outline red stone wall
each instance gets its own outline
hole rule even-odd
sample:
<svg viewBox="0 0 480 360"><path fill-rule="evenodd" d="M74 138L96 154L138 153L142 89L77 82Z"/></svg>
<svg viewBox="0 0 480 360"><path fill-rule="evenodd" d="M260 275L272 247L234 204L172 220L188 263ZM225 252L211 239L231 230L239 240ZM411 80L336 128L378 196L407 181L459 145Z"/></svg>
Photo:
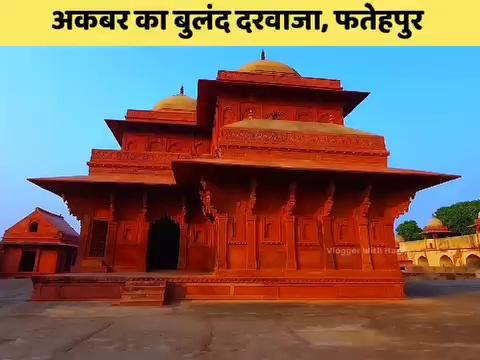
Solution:
<svg viewBox="0 0 480 360"><path fill-rule="evenodd" d="M312 122L331 123L343 125L344 123L342 104L330 103L319 104L304 100L287 98L283 99L270 99L265 96L245 97L240 95L220 96L218 101L217 126L219 127L243 120L252 119L277 119L295 121L305 121Z"/></svg>

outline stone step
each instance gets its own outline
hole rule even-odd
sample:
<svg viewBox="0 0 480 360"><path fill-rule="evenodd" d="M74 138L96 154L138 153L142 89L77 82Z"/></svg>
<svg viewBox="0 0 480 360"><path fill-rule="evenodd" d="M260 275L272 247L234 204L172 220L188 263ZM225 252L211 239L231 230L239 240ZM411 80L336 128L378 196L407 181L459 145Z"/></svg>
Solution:
<svg viewBox="0 0 480 360"><path fill-rule="evenodd" d="M136 287L138 286L126 286L128 287L123 287L122 291L125 292L136 292L140 291L153 292L162 291L166 288L165 287L155 286L150 287L144 286Z"/></svg>
<svg viewBox="0 0 480 360"><path fill-rule="evenodd" d="M126 282L123 288L119 305L163 305L164 301L166 285L166 281L162 280L149 281L147 280L131 280Z"/></svg>

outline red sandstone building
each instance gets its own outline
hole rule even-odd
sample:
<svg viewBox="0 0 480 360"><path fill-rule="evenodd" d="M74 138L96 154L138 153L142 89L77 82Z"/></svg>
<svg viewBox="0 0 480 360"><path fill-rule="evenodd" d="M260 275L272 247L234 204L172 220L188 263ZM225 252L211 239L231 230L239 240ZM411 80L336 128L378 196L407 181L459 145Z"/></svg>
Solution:
<svg viewBox="0 0 480 360"><path fill-rule="evenodd" d="M80 237L72 227L66 222L62 216L54 214L37 207L33 212L5 231L2 242L0 242L0 276L11 276L18 277L36 274L49 274L65 272L70 272L71 267L75 260Z"/></svg>
<svg viewBox="0 0 480 360"><path fill-rule="evenodd" d="M393 227L395 219L406 211L416 192L452 179L456 176L388 167L388 153L383 137L346 127L345 118L367 97L368 93L344 90L340 81L303 77L287 65L262 59L235 71L219 71L217 80L199 80L197 101L181 93L161 101L151 110L128 110L125 120L105 120L120 146L119 150L92 150L88 176L30 179L33 183L62 197L71 211L81 222L81 241L75 275L35 278L34 299L121 299L128 301L175 299L312 299L339 298L404 298L403 283L398 264Z"/></svg>

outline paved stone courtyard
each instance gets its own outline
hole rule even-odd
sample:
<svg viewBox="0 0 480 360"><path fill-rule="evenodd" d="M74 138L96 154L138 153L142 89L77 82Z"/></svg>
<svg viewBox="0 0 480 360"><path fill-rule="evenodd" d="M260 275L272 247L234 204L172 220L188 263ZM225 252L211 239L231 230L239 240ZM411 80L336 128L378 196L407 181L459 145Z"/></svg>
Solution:
<svg viewBox="0 0 480 360"><path fill-rule="evenodd" d="M36 303L27 301L31 290L29 280L0 280L0 359L80 359L84 360L107 359L298 359L438 359L480 359L480 280L438 281L409 281L407 289L411 299L399 302L361 303L344 303L332 302L301 304L283 303L197 303L185 302L164 307L121 307L103 303Z"/></svg>

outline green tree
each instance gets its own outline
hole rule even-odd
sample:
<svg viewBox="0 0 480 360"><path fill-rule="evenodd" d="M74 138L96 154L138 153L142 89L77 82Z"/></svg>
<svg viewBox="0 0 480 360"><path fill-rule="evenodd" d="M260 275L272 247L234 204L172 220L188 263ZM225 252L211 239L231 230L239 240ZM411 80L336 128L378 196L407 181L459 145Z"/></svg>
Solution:
<svg viewBox="0 0 480 360"><path fill-rule="evenodd" d="M396 229L397 234L401 236L405 241L411 241L418 240L422 239L422 229L420 228L415 220L407 220L409 221L405 221L397 226Z"/></svg>
<svg viewBox="0 0 480 360"><path fill-rule="evenodd" d="M448 227L450 231L463 235L475 233L475 229L474 225L480 211L480 200L473 200L475 201L459 202L447 207L442 207L436 210L434 216L441 220L444 225Z"/></svg>

